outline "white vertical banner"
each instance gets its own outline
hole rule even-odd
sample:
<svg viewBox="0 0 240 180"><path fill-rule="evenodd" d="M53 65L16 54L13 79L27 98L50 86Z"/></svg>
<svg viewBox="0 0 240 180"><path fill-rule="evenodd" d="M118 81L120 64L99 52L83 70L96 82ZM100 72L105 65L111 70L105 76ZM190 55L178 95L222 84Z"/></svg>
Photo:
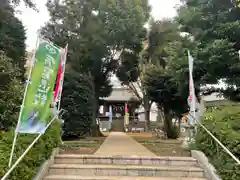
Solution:
<svg viewBox="0 0 240 180"><path fill-rule="evenodd" d="M194 112L193 113L194 118L196 118L196 101L195 90L193 78L193 66L194 60L189 51L188 50L188 55L189 71L189 92L188 103L190 108L190 112Z"/></svg>

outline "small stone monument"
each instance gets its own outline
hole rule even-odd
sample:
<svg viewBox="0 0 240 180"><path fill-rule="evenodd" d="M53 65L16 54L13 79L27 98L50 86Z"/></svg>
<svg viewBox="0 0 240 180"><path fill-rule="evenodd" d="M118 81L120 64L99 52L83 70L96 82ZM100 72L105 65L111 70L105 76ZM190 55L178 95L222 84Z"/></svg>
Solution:
<svg viewBox="0 0 240 180"><path fill-rule="evenodd" d="M184 148L188 148L189 144L194 140L194 135L196 124L195 125L193 117L190 114L186 114L183 118L185 118L187 119L183 121L185 122L181 125L180 131L181 129L181 136L183 137L183 141L182 146Z"/></svg>

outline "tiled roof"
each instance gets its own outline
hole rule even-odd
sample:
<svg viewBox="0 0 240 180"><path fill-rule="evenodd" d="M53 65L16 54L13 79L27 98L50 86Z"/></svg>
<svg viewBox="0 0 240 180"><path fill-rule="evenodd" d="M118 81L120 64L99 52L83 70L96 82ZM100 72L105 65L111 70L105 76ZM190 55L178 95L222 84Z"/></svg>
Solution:
<svg viewBox="0 0 240 180"><path fill-rule="evenodd" d="M125 87L120 87L122 88L114 88L111 95L109 97L103 98L103 100L110 101L127 101L131 99L132 98L138 99L137 98L131 90Z"/></svg>
<svg viewBox="0 0 240 180"><path fill-rule="evenodd" d="M103 98L101 99L108 101L127 101L132 98L138 99L137 98L136 96L129 88L125 87L121 86L123 87L115 88L113 89L112 93L109 97ZM220 97L218 93L212 93L211 95L203 96L203 101L208 102L217 101L226 100L225 98L221 97Z"/></svg>

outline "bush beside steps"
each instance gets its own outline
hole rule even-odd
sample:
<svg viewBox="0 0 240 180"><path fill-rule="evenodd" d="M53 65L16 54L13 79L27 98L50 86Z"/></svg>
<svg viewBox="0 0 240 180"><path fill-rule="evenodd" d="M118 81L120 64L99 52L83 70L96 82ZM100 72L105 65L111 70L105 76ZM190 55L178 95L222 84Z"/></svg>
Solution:
<svg viewBox="0 0 240 180"><path fill-rule="evenodd" d="M45 133L37 142L11 174L8 179L13 180L31 180L36 174L43 163L51 156L53 149L60 145L60 136L61 132L60 123L56 119L53 123ZM14 133L14 129L10 130L12 131L6 132L0 132L0 177L3 177L8 170L8 163L11 150ZM19 158L26 149L33 141L37 135L29 134L19 134L17 141L13 160L13 164Z"/></svg>

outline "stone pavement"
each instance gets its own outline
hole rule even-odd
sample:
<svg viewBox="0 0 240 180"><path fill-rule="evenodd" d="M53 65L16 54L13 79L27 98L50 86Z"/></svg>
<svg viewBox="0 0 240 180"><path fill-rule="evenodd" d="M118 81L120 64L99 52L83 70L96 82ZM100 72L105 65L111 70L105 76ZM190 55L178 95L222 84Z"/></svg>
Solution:
<svg viewBox="0 0 240 180"><path fill-rule="evenodd" d="M140 144L132 138L124 133L120 132L112 132L106 139L101 146L95 153L95 155L118 156L156 156L155 154L151 152L146 148Z"/></svg>

